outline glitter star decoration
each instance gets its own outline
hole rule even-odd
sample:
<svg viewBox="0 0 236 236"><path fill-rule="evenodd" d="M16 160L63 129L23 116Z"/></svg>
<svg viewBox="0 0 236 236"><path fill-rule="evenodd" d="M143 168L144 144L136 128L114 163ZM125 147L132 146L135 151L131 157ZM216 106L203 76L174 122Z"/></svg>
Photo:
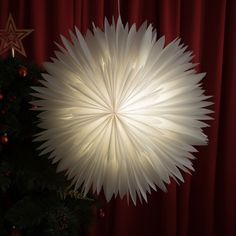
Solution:
<svg viewBox="0 0 236 236"><path fill-rule="evenodd" d="M26 53L23 45L22 40L23 39L33 31L33 29L17 29L15 23L11 14L10 14L7 21L5 28L6 29L0 30L0 38L1 42L0 47L0 54L2 54L8 51L9 50L16 50L16 51L24 56L26 56Z"/></svg>

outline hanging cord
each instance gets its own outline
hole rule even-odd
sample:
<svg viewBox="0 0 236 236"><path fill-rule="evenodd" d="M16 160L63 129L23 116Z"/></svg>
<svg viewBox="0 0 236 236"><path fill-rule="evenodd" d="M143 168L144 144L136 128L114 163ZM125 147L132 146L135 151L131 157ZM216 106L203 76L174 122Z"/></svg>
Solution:
<svg viewBox="0 0 236 236"><path fill-rule="evenodd" d="M118 8L118 17L120 17L120 0L117 0Z"/></svg>

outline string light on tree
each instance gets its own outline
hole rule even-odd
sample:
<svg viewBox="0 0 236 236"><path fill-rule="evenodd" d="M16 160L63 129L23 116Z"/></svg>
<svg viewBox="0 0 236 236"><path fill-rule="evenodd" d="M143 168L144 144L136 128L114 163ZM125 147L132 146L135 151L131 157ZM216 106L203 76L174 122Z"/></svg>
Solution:
<svg viewBox="0 0 236 236"><path fill-rule="evenodd" d="M17 226L14 226L12 227L11 236L21 236L21 235L20 231L15 227Z"/></svg>

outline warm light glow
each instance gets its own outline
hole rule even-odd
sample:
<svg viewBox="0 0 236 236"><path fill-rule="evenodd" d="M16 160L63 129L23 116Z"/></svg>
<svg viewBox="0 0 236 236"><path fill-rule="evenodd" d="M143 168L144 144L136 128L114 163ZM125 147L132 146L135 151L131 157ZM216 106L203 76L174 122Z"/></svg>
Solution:
<svg viewBox="0 0 236 236"><path fill-rule="evenodd" d="M58 161L58 171L66 170L69 180L71 178L77 190L81 185L85 194L91 189L98 193L103 189L108 202L113 195L129 196L135 204L138 197L147 201L147 194L152 189L156 190L156 186L166 191L166 184L170 183L170 176L176 180L184 181L180 170L187 172L193 169L191 160L195 157L191 154L197 150L192 145L202 145L207 144L207 137L202 133L202 128L208 126L202 121L211 119L208 115L211 111L205 108L211 104L207 100L210 96L205 96L200 83L205 74L197 74L191 61L192 55L178 39L164 47L164 36L156 41L156 34L151 25L144 24L137 30L134 24L129 30L128 24L124 27L119 17L117 24L109 24L105 19L104 32L94 26L93 32L88 32L84 38L77 28L75 34L71 33L71 42L62 37L64 48L60 46L53 61L44 65L49 74L44 74L43 87L35 87L34 97L40 98L35 103L41 112L39 125L43 130L35 140L44 142L41 146L42 154L49 153L54 163Z"/></svg>

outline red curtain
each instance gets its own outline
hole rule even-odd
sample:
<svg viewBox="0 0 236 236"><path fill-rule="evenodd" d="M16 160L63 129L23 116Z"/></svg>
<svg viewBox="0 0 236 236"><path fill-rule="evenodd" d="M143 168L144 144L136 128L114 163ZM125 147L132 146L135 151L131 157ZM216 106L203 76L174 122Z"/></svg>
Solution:
<svg viewBox="0 0 236 236"><path fill-rule="evenodd" d="M148 204L139 204L135 208L132 204L127 205L126 200L113 199L110 203L103 205L105 217L98 220L91 229L90 236L100 235L105 236L140 236L147 235L172 236L176 235L181 236L210 236L217 235L236 236L236 91L236 40L236 1L231 0L120 0L120 11L123 21L139 25L146 20L156 28L159 36L165 35L168 43L176 37L181 37L183 42L188 45L195 55L194 61L200 63L197 69L208 73L203 83L207 95L213 95L214 120L210 122L211 127L204 130L209 136L209 146L198 148L197 159L193 162L196 170L192 175L184 174L185 183L178 185L173 182L168 186L168 194L159 190L149 195ZM60 41L59 34L68 35L68 29L72 29L75 24L84 34L93 22L102 28L104 17L111 18L118 15L117 0L0 0L0 28L4 28L8 16L11 11L18 28L34 28L34 32L23 40L29 60L36 62L40 65L44 61L50 59L55 49L54 41Z"/></svg>

